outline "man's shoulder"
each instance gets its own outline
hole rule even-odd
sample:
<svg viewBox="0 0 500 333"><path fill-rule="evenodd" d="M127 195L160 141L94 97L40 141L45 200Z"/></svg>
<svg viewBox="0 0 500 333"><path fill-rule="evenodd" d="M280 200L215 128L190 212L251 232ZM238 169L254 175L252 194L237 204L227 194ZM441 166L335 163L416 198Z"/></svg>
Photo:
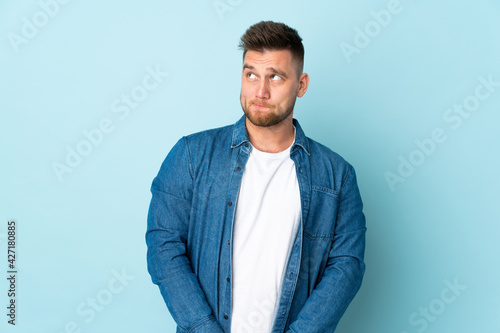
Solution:
<svg viewBox="0 0 500 333"><path fill-rule="evenodd" d="M314 166L313 173L322 178L327 175L332 175L332 179L344 179L344 177L354 172L353 166L341 155L325 145L307 137L309 145L311 166Z"/></svg>
<svg viewBox="0 0 500 333"><path fill-rule="evenodd" d="M230 125L221 126L221 127L212 128L192 133L184 136L187 139L191 141L202 140L211 137L216 137L223 136L229 134L231 134L234 126L234 124L230 124Z"/></svg>
<svg viewBox="0 0 500 333"><path fill-rule="evenodd" d="M234 124L230 125L208 129L202 131L196 132L183 136L182 140L192 149L210 150L217 147L219 148L231 146L231 139L234 127Z"/></svg>
<svg viewBox="0 0 500 333"><path fill-rule="evenodd" d="M309 144L309 148L311 152L311 158L321 159L330 161L338 165L350 165L341 155L333 150L327 146L311 138L307 137L308 142Z"/></svg>
<svg viewBox="0 0 500 333"><path fill-rule="evenodd" d="M296 127L296 144L302 147L307 153L312 165L316 164L325 166L330 165L338 167L349 167L350 165L341 155L327 146L313 139L306 134L298 121L294 118L294 124Z"/></svg>

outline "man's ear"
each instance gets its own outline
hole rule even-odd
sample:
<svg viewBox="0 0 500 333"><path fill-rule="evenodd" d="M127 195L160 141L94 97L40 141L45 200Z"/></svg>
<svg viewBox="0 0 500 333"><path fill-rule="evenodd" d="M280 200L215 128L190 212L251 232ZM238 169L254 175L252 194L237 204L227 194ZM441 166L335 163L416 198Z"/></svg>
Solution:
<svg viewBox="0 0 500 333"><path fill-rule="evenodd" d="M297 97L301 97L306 93L309 83L309 75L306 73L302 73L299 78L299 88L297 93Z"/></svg>

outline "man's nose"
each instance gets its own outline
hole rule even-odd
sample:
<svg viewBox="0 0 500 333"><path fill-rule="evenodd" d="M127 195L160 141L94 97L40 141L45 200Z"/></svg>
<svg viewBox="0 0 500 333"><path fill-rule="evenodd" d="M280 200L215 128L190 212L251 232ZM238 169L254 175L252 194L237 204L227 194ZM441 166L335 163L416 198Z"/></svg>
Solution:
<svg viewBox="0 0 500 333"><path fill-rule="evenodd" d="M256 94L256 97L259 98L263 99L267 99L270 97L270 93L268 85L269 84L265 81L267 80L262 80L259 84Z"/></svg>

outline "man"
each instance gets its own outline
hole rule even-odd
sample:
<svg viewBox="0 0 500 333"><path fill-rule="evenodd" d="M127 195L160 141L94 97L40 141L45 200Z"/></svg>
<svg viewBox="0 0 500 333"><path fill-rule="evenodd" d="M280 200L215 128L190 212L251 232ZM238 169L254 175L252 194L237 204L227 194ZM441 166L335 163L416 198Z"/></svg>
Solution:
<svg viewBox="0 0 500 333"><path fill-rule="evenodd" d="M255 24L242 36L240 46L243 50L243 69L240 101L245 114L236 124L183 137L170 151L153 183L146 238L148 246L148 268L154 283L158 285L169 310L177 325L177 332L333 332L346 309L360 287L364 271L365 223L360 196L353 167L331 150L306 137L299 124L293 117L294 101L308 90L309 76L303 72L304 49L298 32L284 24L267 21Z"/></svg>

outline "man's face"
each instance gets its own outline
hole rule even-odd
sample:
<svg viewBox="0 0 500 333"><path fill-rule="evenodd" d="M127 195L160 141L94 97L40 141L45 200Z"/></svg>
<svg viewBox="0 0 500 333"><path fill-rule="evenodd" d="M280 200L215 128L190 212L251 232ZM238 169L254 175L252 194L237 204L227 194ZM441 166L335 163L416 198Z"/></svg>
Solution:
<svg viewBox="0 0 500 333"><path fill-rule="evenodd" d="M290 51L286 50L266 50L263 52L248 50L244 58L243 67L242 82L240 100L243 110L248 120L253 124L257 126L268 127L278 124L287 118L291 119L296 97L302 97L307 88L308 79L307 74L303 73L298 77L296 70L296 63L294 62Z"/></svg>

